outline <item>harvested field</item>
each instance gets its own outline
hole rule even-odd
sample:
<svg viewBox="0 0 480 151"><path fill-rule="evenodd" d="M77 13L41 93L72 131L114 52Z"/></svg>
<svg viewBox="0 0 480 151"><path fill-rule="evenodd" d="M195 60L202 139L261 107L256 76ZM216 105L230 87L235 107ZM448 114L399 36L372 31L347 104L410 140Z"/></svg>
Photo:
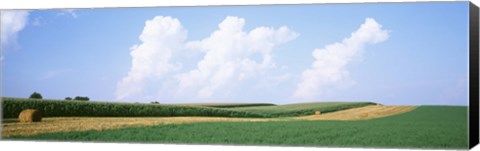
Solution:
<svg viewBox="0 0 480 151"><path fill-rule="evenodd" d="M60 118L44 118L42 122L32 123L21 123L16 120L5 120L2 124L2 136L4 137L20 135L32 135L44 133L77 131L96 130L116 129L128 127L149 126L167 124L183 123L202 122L229 121L268 121L273 119L238 118L209 117L172 117L150 118L114 118L116 117L108 118L102 118L80 117L62 117Z"/></svg>
<svg viewBox="0 0 480 151"><path fill-rule="evenodd" d="M296 117L296 119L311 120L364 120L383 117L397 114L410 111L416 108L415 106L387 106L372 105L368 106L350 109L335 112L327 113L319 115L314 115L308 116Z"/></svg>
<svg viewBox="0 0 480 151"><path fill-rule="evenodd" d="M371 105L364 107L356 108L318 115L282 118L236 118L214 117L152 117L154 118L146 117L141 118L131 117L127 118L111 117L112 118L72 117L46 118L42 119L42 122L34 123L20 123L16 120L4 120L2 124L2 136L5 137L21 135L32 135L45 133L96 130L98 131L110 129L116 129L130 127L136 127L169 124L174 124L200 122L241 122L280 121L303 120L364 120L388 116L413 110L415 106L381 106Z"/></svg>

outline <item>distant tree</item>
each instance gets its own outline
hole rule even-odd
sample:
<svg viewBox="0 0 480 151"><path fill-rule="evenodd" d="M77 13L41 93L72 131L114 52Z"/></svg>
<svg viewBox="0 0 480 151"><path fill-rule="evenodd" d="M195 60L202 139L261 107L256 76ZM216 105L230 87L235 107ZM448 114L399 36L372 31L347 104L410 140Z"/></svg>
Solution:
<svg viewBox="0 0 480 151"><path fill-rule="evenodd" d="M75 100L82 101L89 101L89 98L88 97L77 96L73 99Z"/></svg>
<svg viewBox="0 0 480 151"><path fill-rule="evenodd" d="M41 94L36 92L32 93L34 94L31 94L29 98L34 99L42 99L43 98Z"/></svg>
<svg viewBox="0 0 480 151"><path fill-rule="evenodd" d="M65 100L72 100L72 98L70 97L66 97Z"/></svg>
<svg viewBox="0 0 480 151"><path fill-rule="evenodd" d="M158 101L155 101L151 102L151 104L159 104L159 102Z"/></svg>

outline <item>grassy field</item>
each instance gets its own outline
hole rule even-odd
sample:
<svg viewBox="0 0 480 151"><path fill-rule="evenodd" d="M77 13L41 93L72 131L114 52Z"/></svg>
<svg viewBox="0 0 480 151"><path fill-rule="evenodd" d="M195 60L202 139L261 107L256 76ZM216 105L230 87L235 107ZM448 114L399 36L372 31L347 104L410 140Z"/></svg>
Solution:
<svg viewBox="0 0 480 151"><path fill-rule="evenodd" d="M305 115L311 115L316 111L320 111L324 113L332 112L352 108L362 107L364 106L376 104L372 102L320 102L322 103L315 102L307 103L293 104L273 106L265 106L245 107L241 107L231 108L228 110L237 111L242 111L268 115L276 117L294 116Z"/></svg>
<svg viewBox="0 0 480 151"><path fill-rule="evenodd" d="M113 130L55 133L26 136L7 137L6 139L21 140L44 140L77 141L122 142L159 143L200 144L228 144L261 145L304 146L369 147L422 148L441 148L466 149L468 145L467 118L467 107L445 106L422 106L412 111L387 117L369 120L353 121L290 121L268 122L212 122L181 124L176 124L129 128Z"/></svg>

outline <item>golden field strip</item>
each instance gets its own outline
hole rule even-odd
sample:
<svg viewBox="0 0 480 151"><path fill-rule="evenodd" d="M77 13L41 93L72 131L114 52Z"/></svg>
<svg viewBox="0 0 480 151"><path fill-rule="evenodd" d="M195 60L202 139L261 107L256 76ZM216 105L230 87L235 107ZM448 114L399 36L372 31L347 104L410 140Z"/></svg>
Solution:
<svg viewBox="0 0 480 151"><path fill-rule="evenodd" d="M4 120L2 123L2 136L4 137L22 135L32 135L45 133L96 130L98 131L110 129L116 129L128 127L151 126L165 124L174 124L200 122L259 122L295 120L364 120L389 116L413 110L415 106L383 106L371 105L363 107L350 109L329 113L317 115L283 118L235 118L213 117L147 117L143 118L134 117L122 118L114 117L110 118L82 117L66 117L44 118L43 117L42 122L26 123L20 123L15 120Z"/></svg>
<svg viewBox="0 0 480 151"><path fill-rule="evenodd" d="M367 106L363 107L344 110L328 113L321 115L316 115L306 116L296 117L296 119L313 120L364 120L383 117L397 114L410 111L416 108L414 107L416 106L384 106L370 105L372 106Z"/></svg>

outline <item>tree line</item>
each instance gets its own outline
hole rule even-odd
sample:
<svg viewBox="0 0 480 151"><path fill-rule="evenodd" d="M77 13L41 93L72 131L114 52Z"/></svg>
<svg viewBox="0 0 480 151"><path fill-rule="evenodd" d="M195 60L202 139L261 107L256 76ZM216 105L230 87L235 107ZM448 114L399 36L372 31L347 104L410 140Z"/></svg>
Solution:
<svg viewBox="0 0 480 151"><path fill-rule="evenodd" d="M81 101L88 101L90 100L89 97L85 96L76 96L76 97L72 99L71 97L66 97L65 100ZM32 99L43 99L42 95L40 93L36 92L35 92L31 94L29 98Z"/></svg>

